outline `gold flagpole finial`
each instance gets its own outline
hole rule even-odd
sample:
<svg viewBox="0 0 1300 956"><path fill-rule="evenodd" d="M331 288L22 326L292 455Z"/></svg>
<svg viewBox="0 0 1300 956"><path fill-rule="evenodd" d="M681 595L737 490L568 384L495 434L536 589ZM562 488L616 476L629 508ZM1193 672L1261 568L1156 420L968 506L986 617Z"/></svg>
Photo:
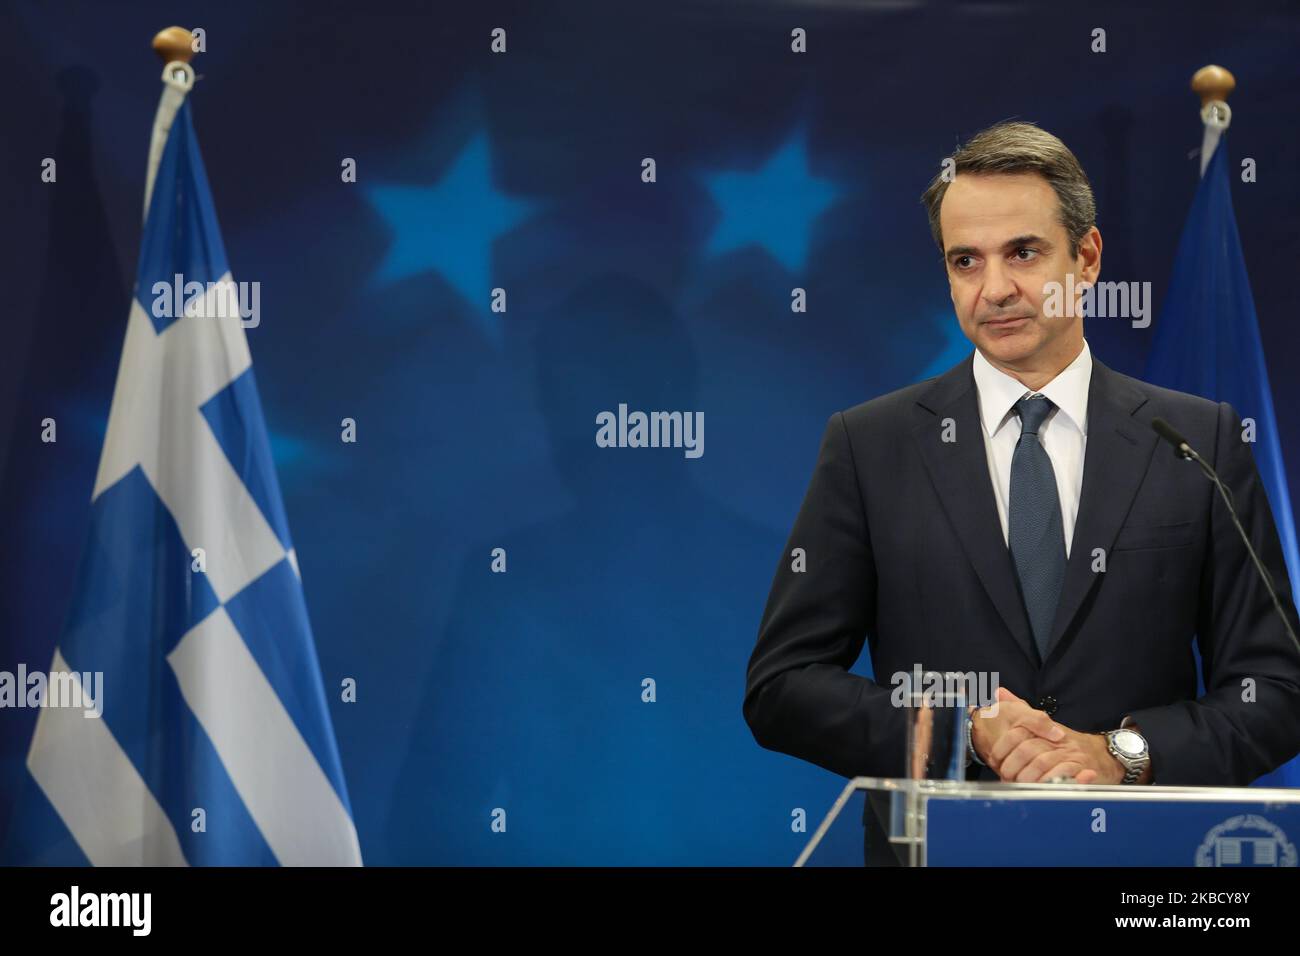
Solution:
<svg viewBox="0 0 1300 956"><path fill-rule="evenodd" d="M1196 71L1191 81L1191 89L1200 96L1202 108L1212 101L1225 102L1237 84L1231 71L1217 65L1208 65Z"/></svg>
<svg viewBox="0 0 1300 956"><path fill-rule="evenodd" d="M194 36L189 30L178 26L171 26L161 31L153 38L152 47L165 64L176 62L189 63L195 54L194 45Z"/></svg>

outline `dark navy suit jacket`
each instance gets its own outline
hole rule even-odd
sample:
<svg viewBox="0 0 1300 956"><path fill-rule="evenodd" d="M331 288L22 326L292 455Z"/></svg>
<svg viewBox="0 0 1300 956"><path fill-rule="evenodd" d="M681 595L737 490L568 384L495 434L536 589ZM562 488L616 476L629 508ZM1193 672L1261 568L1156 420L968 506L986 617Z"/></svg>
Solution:
<svg viewBox="0 0 1300 956"><path fill-rule="evenodd" d="M1113 729L1130 715L1150 745L1154 784L1243 786L1300 753L1300 654L1287 636L1217 493L1196 465L1179 459L1149 426L1154 417L1167 419L1217 469L1293 623L1295 612L1280 542L1250 448L1232 407L1150 385L1111 370L1093 357L1082 490L1066 574L1046 660L1040 662L993 497L970 357L940 377L910 386L830 416L812 478L773 582L748 670L742 712L758 743L845 776L903 776L906 711L891 705L892 675L914 669L998 673L998 682L1068 727L1089 733ZM870 861L891 862L869 800L864 814ZM875 681L848 672L867 643ZM1200 644L1205 694L1198 699L1193 640ZM806 570L791 570L794 548L805 549ZM997 779L993 772L972 766L969 776Z"/></svg>

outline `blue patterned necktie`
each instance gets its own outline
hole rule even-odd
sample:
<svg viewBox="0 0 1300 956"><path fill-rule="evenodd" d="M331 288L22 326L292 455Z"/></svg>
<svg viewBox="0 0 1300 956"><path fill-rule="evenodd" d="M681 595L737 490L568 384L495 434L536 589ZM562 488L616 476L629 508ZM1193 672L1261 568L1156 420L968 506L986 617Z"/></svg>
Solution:
<svg viewBox="0 0 1300 956"><path fill-rule="evenodd" d="M1062 519L1056 480L1050 459L1038 438L1040 426L1056 405L1044 396L1032 395L1019 400L1014 407L1021 420L1021 434L1014 452L1011 466L1008 543L1021 586L1022 594L1041 662L1046 660L1053 621L1065 575L1066 559Z"/></svg>

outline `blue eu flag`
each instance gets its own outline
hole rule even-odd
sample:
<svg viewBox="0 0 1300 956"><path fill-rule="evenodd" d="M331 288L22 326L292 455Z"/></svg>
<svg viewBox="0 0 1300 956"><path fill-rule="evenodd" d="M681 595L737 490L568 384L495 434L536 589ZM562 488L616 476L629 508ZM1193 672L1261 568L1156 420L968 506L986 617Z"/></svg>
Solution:
<svg viewBox="0 0 1300 956"><path fill-rule="evenodd" d="M1242 418L1255 421L1254 456L1268 496L1289 571L1293 594L1300 593L1300 556L1266 364L1232 204L1225 136L1220 138L1199 185L1179 243L1168 295L1157 327L1146 370L1146 379L1155 384L1229 403ZM1261 785L1300 786L1300 761L1294 760L1258 781Z"/></svg>

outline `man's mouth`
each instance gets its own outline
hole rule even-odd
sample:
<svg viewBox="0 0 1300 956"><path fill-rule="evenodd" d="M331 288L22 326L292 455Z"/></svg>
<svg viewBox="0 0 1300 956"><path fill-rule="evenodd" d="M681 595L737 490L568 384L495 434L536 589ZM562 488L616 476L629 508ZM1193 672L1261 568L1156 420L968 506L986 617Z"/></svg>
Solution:
<svg viewBox="0 0 1300 956"><path fill-rule="evenodd" d="M1032 316L1012 316L1003 318L987 319L981 323L995 329L1011 327L1032 318Z"/></svg>

